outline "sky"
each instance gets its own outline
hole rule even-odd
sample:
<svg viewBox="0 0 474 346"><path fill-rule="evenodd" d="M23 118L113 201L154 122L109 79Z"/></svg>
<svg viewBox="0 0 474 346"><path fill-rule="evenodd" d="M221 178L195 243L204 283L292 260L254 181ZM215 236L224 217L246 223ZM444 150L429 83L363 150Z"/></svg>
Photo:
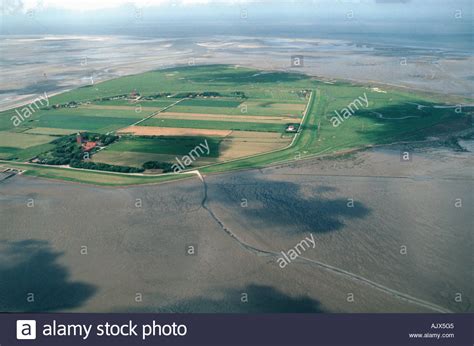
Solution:
<svg viewBox="0 0 474 346"><path fill-rule="evenodd" d="M2 34L62 34L94 34L119 34L161 30L163 32L171 31L175 28L194 27L193 33L232 26L236 32L264 31L264 27L290 30L306 26L329 32L414 33L465 33L472 33L472 0L86 0L76 1L54 0L2 0Z"/></svg>
<svg viewBox="0 0 474 346"><path fill-rule="evenodd" d="M243 6L257 4L267 5L268 7L289 4L296 6L310 7L321 6L323 10L330 10L331 7L360 7L364 6L371 9L374 14L382 10L410 13L413 15L424 15L455 8L467 10L470 6L472 12L472 1L466 0L87 0L75 1L53 0L3 0L4 7L26 11L31 9L38 10L56 9L82 11L91 11L103 9L109 9L132 5L141 8L164 7L169 5L182 7L191 6L206 6L211 7L216 5ZM423 13L416 10L423 10Z"/></svg>

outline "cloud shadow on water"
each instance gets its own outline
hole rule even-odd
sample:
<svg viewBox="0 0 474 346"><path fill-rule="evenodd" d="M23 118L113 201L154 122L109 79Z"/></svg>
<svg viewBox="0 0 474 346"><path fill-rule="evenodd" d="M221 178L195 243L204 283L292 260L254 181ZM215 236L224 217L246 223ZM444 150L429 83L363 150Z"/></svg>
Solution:
<svg viewBox="0 0 474 346"><path fill-rule="evenodd" d="M4 241L0 242L0 311L7 312L37 312L60 311L79 307L96 292L96 288L89 284L78 282L70 281L67 268L57 262L62 253L53 251L47 241L33 240L23 240L14 242ZM34 303L27 300L30 293L34 293Z"/></svg>
<svg viewBox="0 0 474 346"><path fill-rule="evenodd" d="M322 307L319 301L306 296L291 296L278 290L272 286L257 284L251 284L241 288L229 288L222 291L217 290L211 293L207 296L199 296L187 299L184 299L172 304L152 307L148 306L141 308L124 308L119 311L148 312L185 313L318 313L327 312ZM244 301L246 296L249 301Z"/></svg>
<svg viewBox="0 0 474 346"><path fill-rule="evenodd" d="M210 204L228 209L231 213L238 212L242 218L256 224L256 230L260 224L264 228L274 226L279 228L283 227L294 233L326 233L339 230L344 227L349 220L363 218L369 215L371 210L355 198L351 207L351 196L343 197L334 197L335 193L340 196L344 193L337 188L325 185L317 181L298 183L287 181L279 181L267 180L256 173L248 177L244 181L232 180L224 184L220 183L211 183ZM242 208L241 204L243 199L247 200L248 207Z"/></svg>

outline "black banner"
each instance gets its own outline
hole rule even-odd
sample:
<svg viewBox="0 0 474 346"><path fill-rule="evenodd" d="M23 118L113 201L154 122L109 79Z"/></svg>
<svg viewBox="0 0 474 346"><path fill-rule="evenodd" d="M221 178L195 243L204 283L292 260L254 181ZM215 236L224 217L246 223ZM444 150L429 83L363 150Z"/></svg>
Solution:
<svg viewBox="0 0 474 346"><path fill-rule="evenodd" d="M286 345L290 346L305 345L454 345L473 345L473 314L467 314L88 314L56 313L34 314L0 314L0 346L21 345L195 345L215 346L232 345Z"/></svg>

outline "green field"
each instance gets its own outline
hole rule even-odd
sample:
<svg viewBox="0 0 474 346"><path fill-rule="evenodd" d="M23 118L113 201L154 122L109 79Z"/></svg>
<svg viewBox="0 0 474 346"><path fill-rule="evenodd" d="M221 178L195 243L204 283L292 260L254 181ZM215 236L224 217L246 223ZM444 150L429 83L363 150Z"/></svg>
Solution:
<svg viewBox="0 0 474 346"><path fill-rule="evenodd" d="M204 138L211 143L213 155L205 160L209 165L201 169L205 172L217 172L235 169L264 166L271 163L324 154L330 154L371 145L423 139L429 136L470 128L474 108L465 106L460 113L454 108L439 108L447 105L472 104L472 100L456 97L416 92L381 86L376 89L369 85L360 85L344 82L328 84L302 74L275 72L264 72L246 68L223 65L208 65L164 69L120 78L66 92L49 98L49 104L15 127L12 120L16 110L0 112L0 159L15 162L27 161L52 148L51 141L60 136L82 131L105 134L127 127L164 109L169 113L195 113L197 118L191 120L154 116L138 124L150 128L168 128L208 130L248 131L256 134L275 133L285 135L285 124L244 121L224 121L199 119L199 114L211 114L235 116L293 116L296 124L301 120L303 105L308 104L308 112L297 138L289 148L224 162L216 162L221 152L219 148L220 139L209 136L170 136L147 138L124 136L97 154L98 159L103 158L105 163L113 163L113 158L120 158L122 164L138 165L144 160L169 160L177 155L184 155ZM335 128L332 121L335 114L362 96L366 96L369 105L361 108ZM48 169L36 167L27 173L60 178L61 168ZM103 100L129 94L133 91L137 91L142 99L134 100L121 99ZM101 183L107 179L107 174L98 172L89 180ZM76 103L73 109L67 105L71 102ZM137 176L130 176L131 180L137 180Z"/></svg>
<svg viewBox="0 0 474 346"><path fill-rule="evenodd" d="M123 139L118 142L111 145L106 149L107 151L130 152L137 152L159 154L180 155L184 155L197 146L202 143L208 143L209 151L209 157L218 157L219 153L219 149L220 139L209 137L156 137L152 138L142 137L132 137Z"/></svg>
<svg viewBox="0 0 474 346"><path fill-rule="evenodd" d="M24 174L26 176L31 176L49 179L59 179L74 182L107 186L118 186L144 184L154 184L189 178L194 176L190 174L147 176L139 176L119 174L80 170L66 169L50 167L42 167L38 165L15 163L0 163L0 167L27 170Z"/></svg>
<svg viewBox="0 0 474 346"><path fill-rule="evenodd" d="M255 116L264 115L262 116L271 115L292 115L299 116L301 112L297 110L286 110L282 111L282 110L264 106L249 105L245 108L243 108L246 103L242 103L240 107L216 107L186 106L184 101L178 105L173 107L168 110L170 112L188 113L211 114L234 115L242 115Z"/></svg>
<svg viewBox="0 0 474 346"><path fill-rule="evenodd" d="M41 144L47 143L53 140L54 138L50 136L46 135L31 135L23 133L19 133L9 132L3 131L5 132L0 132L1 144L6 147L13 147L22 149Z"/></svg>
<svg viewBox="0 0 474 346"><path fill-rule="evenodd" d="M58 136L67 135L79 132L81 130L75 129L68 129L54 128L50 128L34 127L36 128L28 129L22 133L29 134L41 134L45 135Z"/></svg>
<svg viewBox="0 0 474 346"><path fill-rule="evenodd" d="M146 161L159 161L163 162L176 163L176 157L180 157L187 154L197 146L204 144L210 149L208 154L206 150L196 161L193 166L214 163L219 156L221 139L210 137L171 137L127 137L111 145L94 156L94 161L112 164L118 164L136 167L141 167Z"/></svg>
<svg viewBox="0 0 474 346"><path fill-rule="evenodd" d="M55 139L55 137L47 135L35 135L22 133L2 131L0 134L0 159L6 160L10 159L25 160L38 154L50 147L48 143Z"/></svg>
<svg viewBox="0 0 474 346"><path fill-rule="evenodd" d="M131 102L127 100L118 100L98 101L94 101L92 105L103 106L122 106L129 107L133 110L140 105L144 107L149 107L162 108L168 106L173 103L180 99L167 98L162 99L153 100L143 100Z"/></svg>
<svg viewBox="0 0 474 346"><path fill-rule="evenodd" d="M242 122L226 121L224 122L208 120L192 120L170 119L153 118L148 120L147 120L140 125L145 126L173 127L182 128L209 129L224 130L247 131L273 132L284 133L285 125L274 123L260 123Z"/></svg>
<svg viewBox="0 0 474 346"><path fill-rule="evenodd" d="M185 106L189 106L210 107L216 107L235 108L239 106L243 101L232 100L208 99L190 99L183 101L180 105Z"/></svg>
<svg viewBox="0 0 474 346"><path fill-rule="evenodd" d="M132 118L112 117L95 117L76 115L66 115L47 114L40 117L40 119L29 125L37 125L38 127L42 127L66 129L78 129L103 133L121 128L131 124L137 120Z"/></svg>

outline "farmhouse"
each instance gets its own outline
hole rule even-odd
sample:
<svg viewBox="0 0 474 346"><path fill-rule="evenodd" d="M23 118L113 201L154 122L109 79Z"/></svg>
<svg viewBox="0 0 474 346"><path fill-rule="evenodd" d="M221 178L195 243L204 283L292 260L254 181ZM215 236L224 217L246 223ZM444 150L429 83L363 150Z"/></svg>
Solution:
<svg viewBox="0 0 474 346"><path fill-rule="evenodd" d="M291 124L290 124L286 127L285 131L288 133L293 133L297 132L297 125Z"/></svg>
<svg viewBox="0 0 474 346"><path fill-rule="evenodd" d="M135 89L131 92L130 93L128 99L131 101L138 101L141 97L140 93Z"/></svg>
<svg viewBox="0 0 474 346"><path fill-rule="evenodd" d="M85 142L82 146L83 150L85 151L89 151L96 147L97 146L97 142L92 141L89 141Z"/></svg>

